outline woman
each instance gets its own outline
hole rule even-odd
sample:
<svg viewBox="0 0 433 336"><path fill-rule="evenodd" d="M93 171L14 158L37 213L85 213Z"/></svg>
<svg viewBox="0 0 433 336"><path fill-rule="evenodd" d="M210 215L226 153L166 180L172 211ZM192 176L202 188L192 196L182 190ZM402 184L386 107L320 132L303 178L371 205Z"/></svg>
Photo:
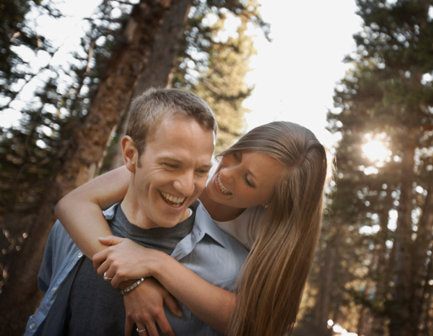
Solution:
<svg viewBox="0 0 433 336"><path fill-rule="evenodd" d="M224 297L225 302L214 305L198 302L203 295L209 297L211 291L224 291L218 288L195 286L195 280L189 271L175 266L177 261L164 259L164 263L171 263L174 267L164 267L165 272L174 271L179 283L169 282L170 276L155 273L150 269L156 256L150 252L147 265L141 264L145 273L140 276L154 276L172 294L187 306L194 314L221 331L227 331L231 335L277 335L290 334L293 328L307 276L311 265L320 229L323 195L327 166L325 150L310 130L293 123L285 122L274 122L255 128L240 138L238 142L220 155L221 161L200 199L210 215L220 227L236 237L251 250L240 275L237 295L231 293ZM126 175L116 182L109 173L102 177L105 187L99 187L91 191L92 182L83 190L78 189L62 200L56 209L56 213L66 228L79 233L78 245L84 249L91 245L105 228L91 234L85 229L76 229L83 223L91 221L95 222L95 218L82 218L87 211L82 211L80 219L71 215L84 206L90 206L88 201L105 206L122 198L127 181ZM262 171L271 177L272 183L255 186L249 167L262 168L262 160L269 157L283 165L283 172L275 177L272 171ZM95 255L99 273L110 272L110 277L114 275L110 262L102 262L111 253L121 253L120 243L118 250L111 248ZM211 317L220 314L220 306L224 306L229 313L223 314L223 321L213 321ZM140 268L135 267L130 279L136 279ZM149 334L156 330L154 325L145 325ZM108 245L113 244L113 237L100 241ZM186 284L195 289L192 293L185 293ZM115 195L106 196L107 190L117 190ZM124 276L115 278L117 282L129 278ZM99 228L103 227L103 223L93 225ZM185 276L179 276L179 272L184 272ZM202 288L206 288L206 292L201 293Z"/></svg>

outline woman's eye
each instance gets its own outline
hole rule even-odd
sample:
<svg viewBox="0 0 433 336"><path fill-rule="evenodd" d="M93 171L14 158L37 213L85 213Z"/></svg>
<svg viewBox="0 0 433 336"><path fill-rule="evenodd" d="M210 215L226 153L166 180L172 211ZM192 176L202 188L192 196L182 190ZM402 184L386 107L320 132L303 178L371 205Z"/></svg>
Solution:
<svg viewBox="0 0 433 336"><path fill-rule="evenodd" d="M249 186L253 188L255 188L255 184L249 180L247 176L245 176L245 181L247 184Z"/></svg>
<svg viewBox="0 0 433 336"><path fill-rule="evenodd" d="M235 152L233 152L233 156L236 160L240 161L242 158L242 153L237 151Z"/></svg>

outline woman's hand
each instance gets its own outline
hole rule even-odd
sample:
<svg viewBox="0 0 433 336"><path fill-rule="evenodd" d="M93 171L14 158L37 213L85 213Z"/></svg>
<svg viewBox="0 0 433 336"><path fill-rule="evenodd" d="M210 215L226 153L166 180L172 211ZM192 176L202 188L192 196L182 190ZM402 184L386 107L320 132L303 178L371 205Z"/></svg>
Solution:
<svg viewBox="0 0 433 336"><path fill-rule="evenodd" d="M109 247L93 256L93 262L94 266L97 270L98 274L107 278L111 278L111 285L116 288L123 282L130 280L140 279L138 278L152 276L152 266L156 264L158 257L162 252L155 250L146 248L128 239L114 236L103 237L98 239L101 243Z"/></svg>
<svg viewBox="0 0 433 336"><path fill-rule="evenodd" d="M176 301L156 280L149 278L132 291L124 296L125 314L126 312L125 323L125 336L131 336L134 324L140 329L146 329L148 336L159 336L157 326L164 335L174 336L174 334L164 312L164 304L175 316L182 317L182 312Z"/></svg>

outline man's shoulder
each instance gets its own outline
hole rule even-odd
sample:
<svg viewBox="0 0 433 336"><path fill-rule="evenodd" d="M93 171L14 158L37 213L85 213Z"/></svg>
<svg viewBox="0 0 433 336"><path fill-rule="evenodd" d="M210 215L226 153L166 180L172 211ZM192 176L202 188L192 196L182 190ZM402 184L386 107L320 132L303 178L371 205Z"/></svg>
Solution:
<svg viewBox="0 0 433 336"><path fill-rule="evenodd" d="M77 257L83 255L78 247L74 242L58 219L54 224L50 233L46 246L44 258L44 262L46 262L46 259L51 259L55 265L52 266L60 265L66 260Z"/></svg>
<svg viewBox="0 0 433 336"><path fill-rule="evenodd" d="M72 241L72 240L60 221L58 219L54 224L51 230L50 236L48 242L55 245L64 246L70 242L68 241Z"/></svg>
<svg viewBox="0 0 433 336"><path fill-rule="evenodd" d="M248 253L247 249L236 239L217 227L207 212L201 204L196 210L196 214L194 227L190 235L178 245L172 256L184 264L201 277L217 286L228 290L232 290L236 279L244 261Z"/></svg>

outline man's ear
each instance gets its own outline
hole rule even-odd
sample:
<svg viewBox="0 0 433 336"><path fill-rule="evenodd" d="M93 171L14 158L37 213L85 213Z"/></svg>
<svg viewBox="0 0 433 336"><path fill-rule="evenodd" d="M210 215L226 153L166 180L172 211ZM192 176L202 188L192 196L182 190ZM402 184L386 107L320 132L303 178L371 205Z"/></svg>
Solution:
<svg viewBox="0 0 433 336"><path fill-rule="evenodd" d="M130 172L135 173L136 166L138 162L138 151L133 140L130 136L124 136L121 141L123 156L124 161L125 165Z"/></svg>

